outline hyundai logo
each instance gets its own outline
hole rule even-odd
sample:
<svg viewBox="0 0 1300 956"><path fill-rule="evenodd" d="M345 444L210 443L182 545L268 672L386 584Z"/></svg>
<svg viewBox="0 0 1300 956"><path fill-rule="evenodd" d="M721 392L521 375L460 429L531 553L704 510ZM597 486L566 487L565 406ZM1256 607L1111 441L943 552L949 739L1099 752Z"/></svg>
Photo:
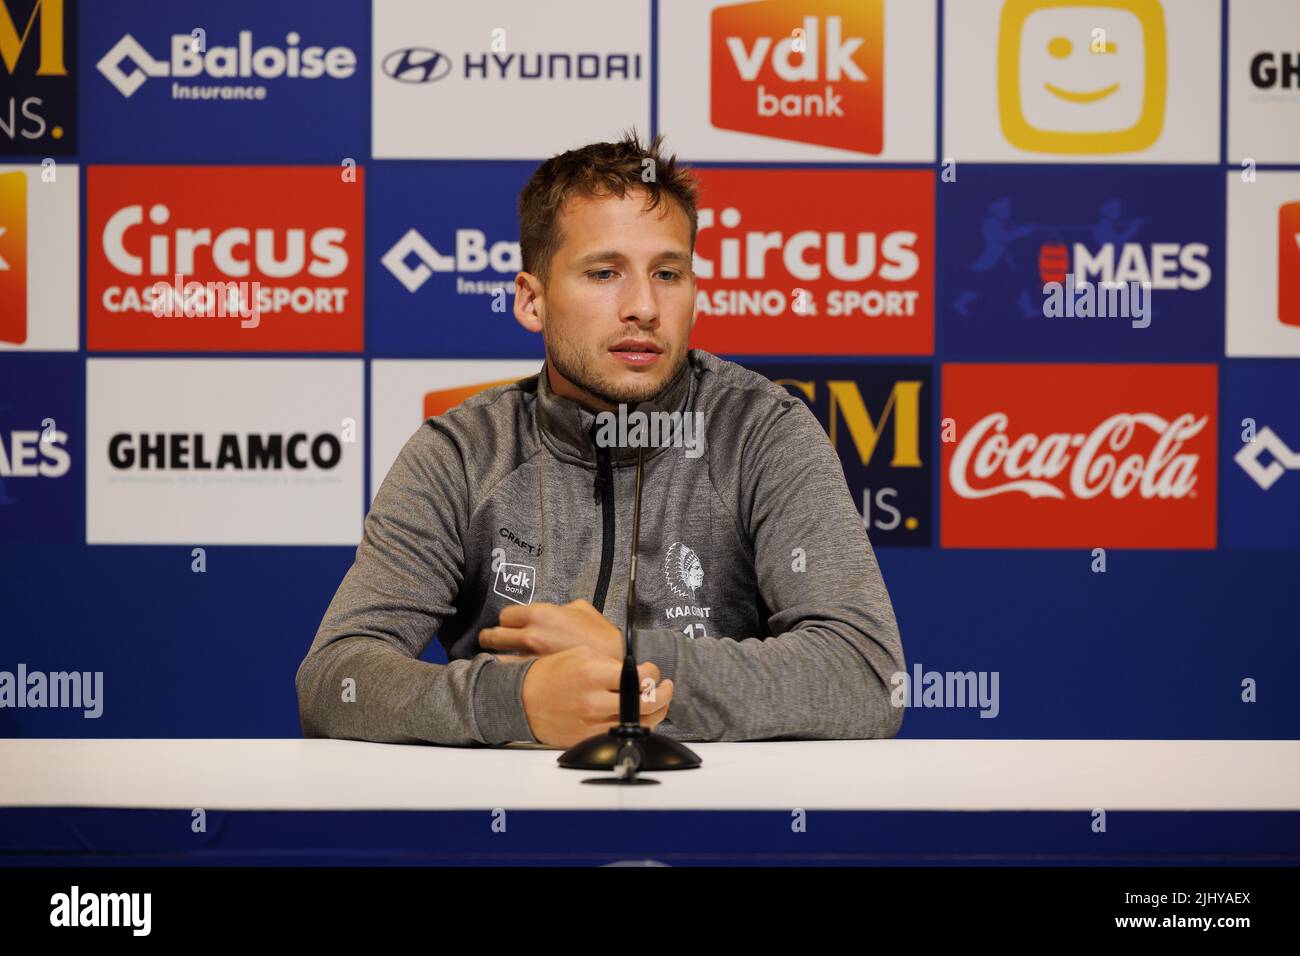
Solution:
<svg viewBox="0 0 1300 956"><path fill-rule="evenodd" d="M408 83L424 83L442 80L451 71L451 62L445 55L438 51L426 48L407 48L394 51L387 55L382 62L382 67L386 75L401 82Z"/></svg>

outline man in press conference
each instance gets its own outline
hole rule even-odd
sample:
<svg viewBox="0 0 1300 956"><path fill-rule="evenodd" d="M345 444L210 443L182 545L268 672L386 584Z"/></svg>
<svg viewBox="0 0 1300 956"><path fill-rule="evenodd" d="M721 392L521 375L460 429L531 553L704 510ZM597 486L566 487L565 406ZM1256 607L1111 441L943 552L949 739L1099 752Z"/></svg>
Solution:
<svg viewBox="0 0 1300 956"><path fill-rule="evenodd" d="M520 741L567 747L617 725L637 461L642 469L634 624L643 725L681 741L892 737L904 711L891 703L891 676L906 669L895 615L870 543L829 439L807 406L764 377L687 344L695 319L696 182L687 169L630 133L617 143L596 143L552 157L536 170L519 197L522 267L515 281L514 318L543 337L546 360L538 375L485 390L445 414L428 418L405 444L374 498L355 559L328 608L295 680L305 736L470 746ZM445 666L417 659L436 634L446 650Z"/></svg>

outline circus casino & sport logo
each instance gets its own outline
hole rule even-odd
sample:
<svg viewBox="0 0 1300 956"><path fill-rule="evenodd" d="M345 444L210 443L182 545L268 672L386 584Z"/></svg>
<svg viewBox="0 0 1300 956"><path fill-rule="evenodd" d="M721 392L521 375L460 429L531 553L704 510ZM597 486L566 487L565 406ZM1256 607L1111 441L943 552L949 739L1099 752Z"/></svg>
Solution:
<svg viewBox="0 0 1300 956"><path fill-rule="evenodd" d="M700 171L703 197L695 257L697 322L691 340L696 346L721 354L820 354L928 355L933 351L934 173L926 170L770 170L710 168Z"/></svg>
<svg viewBox="0 0 1300 956"><path fill-rule="evenodd" d="M121 166L91 166L88 173L87 337L89 348L107 350L282 351L356 351L362 346L364 178L359 167L356 182L342 181L335 167Z"/></svg>

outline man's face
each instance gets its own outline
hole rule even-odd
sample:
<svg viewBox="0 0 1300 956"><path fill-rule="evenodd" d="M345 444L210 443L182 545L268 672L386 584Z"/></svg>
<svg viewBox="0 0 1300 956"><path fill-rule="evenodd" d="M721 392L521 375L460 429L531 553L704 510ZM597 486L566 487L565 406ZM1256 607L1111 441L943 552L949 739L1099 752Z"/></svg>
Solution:
<svg viewBox="0 0 1300 956"><path fill-rule="evenodd" d="M646 193L630 189L625 196L575 197L567 202L558 221L562 242L551 263L550 279L544 289L532 274L519 273L514 315L526 327L543 333L552 390L595 410L610 410L620 403L635 404L655 397L686 363L689 334L694 322L694 274L692 269L689 220L681 208L667 196L653 212L645 209Z"/></svg>

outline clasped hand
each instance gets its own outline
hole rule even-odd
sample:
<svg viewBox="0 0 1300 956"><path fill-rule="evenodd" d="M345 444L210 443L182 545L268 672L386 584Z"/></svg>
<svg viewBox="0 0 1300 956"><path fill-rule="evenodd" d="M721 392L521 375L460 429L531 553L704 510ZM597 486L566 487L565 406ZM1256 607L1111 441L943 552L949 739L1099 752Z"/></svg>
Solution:
<svg viewBox="0 0 1300 956"><path fill-rule="evenodd" d="M533 736L542 743L566 748L619 724L619 689L624 651L623 635L589 601L577 600L561 605L540 602L532 605L512 605L501 612L498 626L480 630L480 647L504 652L502 656L534 661L525 675L522 694L525 713ZM659 667L648 661L638 666L641 723L653 730L666 716L674 692L671 679L660 680Z"/></svg>

